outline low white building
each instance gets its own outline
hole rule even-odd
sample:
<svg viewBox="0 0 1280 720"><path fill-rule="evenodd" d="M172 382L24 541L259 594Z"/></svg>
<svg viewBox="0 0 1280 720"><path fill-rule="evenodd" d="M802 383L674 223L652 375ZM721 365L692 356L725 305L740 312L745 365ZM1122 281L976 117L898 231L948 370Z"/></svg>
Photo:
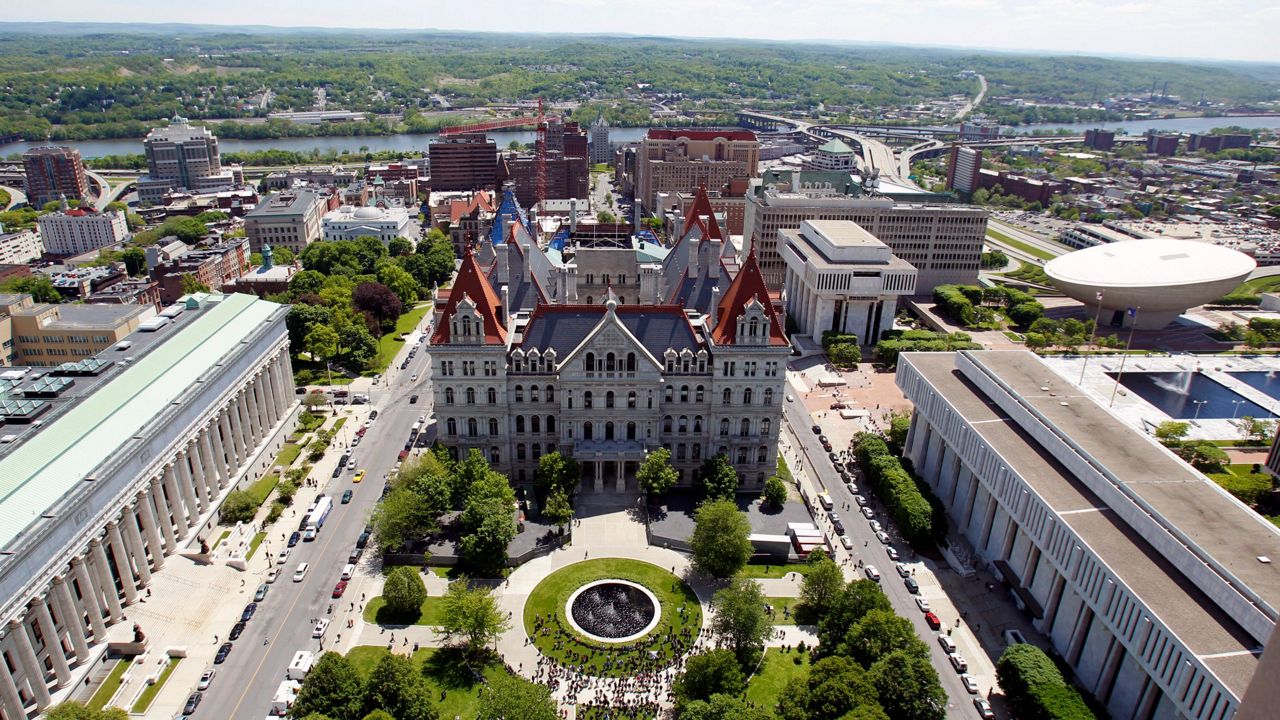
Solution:
<svg viewBox="0 0 1280 720"><path fill-rule="evenodd" d="M39 235L34 230L26 229L11 233L0 234L0 264L26 264L33 260L39 259L44 252L44 245Z"/></svg>
<svg viewBox="0 0 1280 720"><path fill-rule="evenodd" d="M46 252L57 255L75 255L122 242L129 236L124 213L114 210L100 213L88 208L77 208L39 216L37 221L40 235Z"/></svg>
<svg viewBox="0 0 1280 720"><path fill-rule="evenodd" d="M401 207L393 207L385 208L373 206L354 207L350 206L343 206L338 209L324 214L322 221L322 238L328 241L353 239L363 236L371 236L379 239L385 244L398 237L414 241L409 211Z"/></svg>
<svg viewBox="0 0 1280 720"><path fill-rule="evenodd" d="M779 229L780 253L786 266L784 285L787 313L799 325L799 333L818 339L825 330L856 334L861 344L873 344L882 332L891 329L898 297L912 295L916 289L917 271L910 263L895 256L890 248L854 222L845 220L805 220L799 230Z"/></svg>

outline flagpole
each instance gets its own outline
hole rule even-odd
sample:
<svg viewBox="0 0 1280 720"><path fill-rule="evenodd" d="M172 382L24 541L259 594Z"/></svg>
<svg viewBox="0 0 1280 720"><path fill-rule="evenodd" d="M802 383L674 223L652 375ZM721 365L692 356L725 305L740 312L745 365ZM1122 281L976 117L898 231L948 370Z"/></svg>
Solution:
<svg viewBox="0 0 1280 720"><path fill-rule="evenodd" d="M1095 323L1091 331L1086 351L1078 384L1082 387L1089 357L1088 348L1093 346L1096 350L1095 340L1102 307L1103 291L1098 291L1096 295L1098 305L1095 317Z"/></svg>
<svg viewBox="0 0 1280 720"><path fill-rule="evenodd" d="M1132 308L1132 321L1130 330L1120 368L1118 373L1109 404L1109 408L1113 406L1116 393L1121 383L1125 366L1131 345L1139 313L1141 309L1139 305L1137 308Z"/></svg>

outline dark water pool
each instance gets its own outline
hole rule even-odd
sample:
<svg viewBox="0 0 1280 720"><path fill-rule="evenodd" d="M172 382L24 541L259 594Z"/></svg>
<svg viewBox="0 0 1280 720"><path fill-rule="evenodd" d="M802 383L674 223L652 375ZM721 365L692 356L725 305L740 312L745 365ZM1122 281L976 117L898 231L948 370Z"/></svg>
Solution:
<svg viewBox="0 0 1280 720"><path fill-rule="evenodd" d="M1245 416L1268 418L1272 416L1270 412L1226 387L1197 372L1170 372L1160 373L1126 372L1121 379L1121 385L1175 419L1218 419ZM1280 393L1280 380L1272 391ZM1232 373L1238 377L1255 373ZM1197 401L1203 401L1197 414ZM1108 373L1113 378L1117 377L1115 373Z"/></svg>

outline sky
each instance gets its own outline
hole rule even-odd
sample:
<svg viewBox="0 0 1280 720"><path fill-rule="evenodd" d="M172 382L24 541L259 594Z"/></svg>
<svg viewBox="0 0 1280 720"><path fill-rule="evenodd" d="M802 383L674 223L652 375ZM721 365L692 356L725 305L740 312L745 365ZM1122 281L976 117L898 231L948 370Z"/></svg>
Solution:
<svg viewBox="0 0 1280 720"><path fill-rule="evenodd" d="M1280 62L1280 45L1273 39L1280 24L1280 2L1273 0L822 0L486 0L476 3L434 0L274 0L220 0L214 3L174 2L170 0L48 0L38 3L12 3L3 19L28 21L175 22L234 25L235 21L260 25L530 32L619 33L691 37L750 38L777 40L827 40L1119 56L1220 59Z"/></svg>

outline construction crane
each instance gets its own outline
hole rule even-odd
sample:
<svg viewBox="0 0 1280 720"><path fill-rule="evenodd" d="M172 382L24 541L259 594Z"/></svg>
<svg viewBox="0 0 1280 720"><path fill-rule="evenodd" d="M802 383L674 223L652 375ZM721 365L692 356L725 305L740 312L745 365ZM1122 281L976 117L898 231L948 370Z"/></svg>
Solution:
<svg viewBox="0 0 1280 720"><path fill-rule="evenodd" d="M543 99L539 97L537 118L523 117L502 119L445 127L440 130L440 135L445 137L459 134L525 127L534 124L537 134L535 142L536 160L536 198L539 205L546 199L546 141L547 123L557 117L544 115Z"/></svg>

